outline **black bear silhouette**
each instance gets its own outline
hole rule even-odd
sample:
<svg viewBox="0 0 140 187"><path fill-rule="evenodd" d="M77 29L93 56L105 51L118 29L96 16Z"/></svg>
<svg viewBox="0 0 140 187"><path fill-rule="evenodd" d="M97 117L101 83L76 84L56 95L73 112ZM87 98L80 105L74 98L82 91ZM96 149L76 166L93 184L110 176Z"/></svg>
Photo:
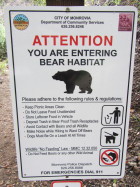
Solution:
<svg viewBox="0 0 140 187"><path fill-rule="evenodd" d="M61 81L65 81L64 82L66 85L66 91L64 93L72 94L74 91L76 85L80 87L79 88L81 91L78 93L86 93L84 92L88 91L88 94L92 93L91 85L92 81L92 77L91 77L90 73L89 73L86 71L81 70L79 71L69 70L67 71L59 72L59 71L53 76L52 77L53 79Z"/></svg>

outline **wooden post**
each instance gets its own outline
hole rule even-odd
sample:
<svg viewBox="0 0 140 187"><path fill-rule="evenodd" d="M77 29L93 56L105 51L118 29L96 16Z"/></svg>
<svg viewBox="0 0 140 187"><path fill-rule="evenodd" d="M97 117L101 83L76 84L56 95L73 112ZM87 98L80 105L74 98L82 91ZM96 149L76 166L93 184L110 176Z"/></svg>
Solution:
<svg viewBox="0 0 140 187"><path fill-rule="evenodd" d="M84 6L84 0L46 0L46 5L49 6Z"/></svg>

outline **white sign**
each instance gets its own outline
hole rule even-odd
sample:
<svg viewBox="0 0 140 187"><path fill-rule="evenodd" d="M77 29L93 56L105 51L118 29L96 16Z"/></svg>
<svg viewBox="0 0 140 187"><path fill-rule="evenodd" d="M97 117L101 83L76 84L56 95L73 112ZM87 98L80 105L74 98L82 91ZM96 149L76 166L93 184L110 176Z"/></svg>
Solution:
<svg viewBox="0 0 140 187"><path fill-rule="evenodd" d="M52 181L51 187L82 187L82 182L80 181L54 181L53 183Z"/></svg>
<svg viewBox="0 0 140 187"><path fill-rule="evenodd" d="M70 11L66 11L66 7L13 7L8 9L6 13L6 18L8 53L10 72L14 117L16 136L16 144L20 179L25 181L32 180L88 179L103 178L119 178L123 177L125 170L125 163L129 117L130 103L134 57L135 39L136 35L137 13L136 9L132 7L122 7L70 7Z"/></svg>

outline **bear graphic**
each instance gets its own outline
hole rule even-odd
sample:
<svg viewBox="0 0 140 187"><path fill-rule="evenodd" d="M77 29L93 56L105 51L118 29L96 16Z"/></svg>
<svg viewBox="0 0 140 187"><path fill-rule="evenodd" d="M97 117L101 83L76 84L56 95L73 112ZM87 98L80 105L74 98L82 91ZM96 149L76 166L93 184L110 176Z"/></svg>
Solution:
<svg viewBox="0 0 140 187"><path fill-rule="evenodd" d="M78 93L85 93L87 91L88 94L92 93L91 85L92 81L92 77L91 77L90 73L86 72L88 71L80 70L81 71L67 70L69 71L65 71L59 72L59 71L53 76L52 77L53 79L61 81L65 81L64 82L66 85L66 91L63 93L71 94L73 93L76 85L80 87L79 88L81 91Z"/></svg>

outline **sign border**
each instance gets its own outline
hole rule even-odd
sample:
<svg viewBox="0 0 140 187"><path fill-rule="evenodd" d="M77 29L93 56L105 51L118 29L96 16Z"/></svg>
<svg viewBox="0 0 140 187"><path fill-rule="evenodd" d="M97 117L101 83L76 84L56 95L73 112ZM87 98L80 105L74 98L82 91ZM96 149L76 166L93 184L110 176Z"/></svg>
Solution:
<svg viewBox="0 0 140 187"><path fill-rule="evenodd" d="M66 177L66 175L52 176L24 176L23 173L22 159L21 150L20 134L19 127L19 125L18 109L17 98L16 84L15 67L14 61L13 42L12 28L11 13L14 12L49 12L47 13L58 12L64 13L67 11L63 10L24 10L20 9L18 10L14 9L12 10L8 10L9 16L10 32L12 53L12 58L13 72L14 90L15 101L16 122L18 133L17 132L18 140L18 144L19 154L20 160L19 158L20 166L21 166L20 169L21 176L23 179L32 178L49 178L54 177L52 178L61 177ZM130 56L129 69L127 87L127 93L126 104L126 108L124 120L124 129L127 127L126 126L126 124L128 112L130 110L126 109L128 108L128 104L130 100L129 95L129 91L131 94L130 85L131 76L132 58L133 56L132 51L134 50L133 45L134 40L135 42L134 33L135 26L136 12L133 10L125 10L127 11L116 10L112 11L114 10L107 11L103 10L99 11L95 10L96 11L88 10L75 10L69 12L75 12L98 13L120 13L124 12L127 13L133 13L133 25L131 39ZM70 176L92 176L99 176L97 177L106 176L117 176L117 177L122 175L123 156L124 152L123 150L122 153L121 161L120 174L118 175L67 175ZM125 131L126 130L124 130L124 135L122 143L122 150L124 149L125 136L127 135Z"/></svg>

